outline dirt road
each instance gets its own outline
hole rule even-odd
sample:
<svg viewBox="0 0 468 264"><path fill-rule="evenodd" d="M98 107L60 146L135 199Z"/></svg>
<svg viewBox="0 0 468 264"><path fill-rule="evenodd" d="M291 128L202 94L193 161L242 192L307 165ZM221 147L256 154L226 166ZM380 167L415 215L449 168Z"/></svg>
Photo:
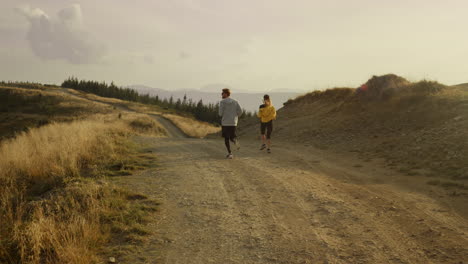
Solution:
<svg viewBox="0 0 468 264"><path fill-rule="evenodd" d="M141 137L137 140L157 156L158 166L136 175L115 178L116 182L161 201L161 207L150 226L154 231L149 241L134 254L119 256L119 263L165 263L169 264L242 263L422 263L468 263L468 198L466 194L449 193L424 183L428 179L399 175L376 164L354 160L350 157L284 142L277 142L271 155L258 150L258 142L244 141L240 152L235 153L235 160L224 160L225 150L221 139L202 140L186 138L183 133L170 122L159 116L154 116L169 132L170 138L157 139Z"/></svg>
<svg viewBox="0 0 468 264"><path fill-rule="evenodd" d="M141 143L157 154L159 166L135 176L118 179L121 183L162 201L161 209L152 225L155 232L150 242L134 256L125 256L123 263L307 263L466 263L468 259L468 221L459 210L452 209L438 199L399 184L399 178L382 169L353 166L324 153L279 142L271 155L258 150L256 142L244 142L241 151L235 154L235 160L226 160L222 141L179 138L156 139L140 138ZM383 180L384 176L393 180Z"/></svg>

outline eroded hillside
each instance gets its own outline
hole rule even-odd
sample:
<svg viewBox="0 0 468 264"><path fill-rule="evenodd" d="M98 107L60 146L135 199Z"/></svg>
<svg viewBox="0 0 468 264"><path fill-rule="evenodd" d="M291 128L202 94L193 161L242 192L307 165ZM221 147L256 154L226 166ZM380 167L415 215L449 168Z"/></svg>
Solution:
<svg viewBox="0 0 468 264"><path fill-rule="evenodd" d="M309 145L320 148L352 153L366 160L384 158L386 165L409 175L422 175L434 177L429 183L464 189L468 188L466 182L468 178L468 90L462 86L449 87L435 82L423 81L412 83L395 75L385 75L371 79L359 88L337 88L309 93L287 102L278 112L278 119L275 124L274 138ZM252 119L242 129L244 135L257 135L257 121Z"/></svg>

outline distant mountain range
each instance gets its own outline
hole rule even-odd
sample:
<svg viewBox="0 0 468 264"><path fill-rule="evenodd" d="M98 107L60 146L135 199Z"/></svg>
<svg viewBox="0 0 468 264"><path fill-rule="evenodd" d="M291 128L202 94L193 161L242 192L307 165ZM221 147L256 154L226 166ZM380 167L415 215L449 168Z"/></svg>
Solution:
<svg viewBox="0 0 468 264"><path fill-rule="evenodd" d="M192 99L195 103L201 99L205 103L218 103L221 99L221 87L227 87L229 86L216 85L218 88L214 87L215 85L211 85L198 90L193 89L169 91L164 89L154 88L142 85L133 85L128 87L135 90L141 94L148 94L154 96L158 95L161 98L166 98L168 99L172 96L174 100L181 99L186 95L188 99ZM239 101L240 105L245 109L252 112L257 110L262 101L264 93L257 92L239 91L233 90L231 97ZM301 92L287 92L279 90L268 92L277 110L282 107L284 102L301 94Z"/></svg>

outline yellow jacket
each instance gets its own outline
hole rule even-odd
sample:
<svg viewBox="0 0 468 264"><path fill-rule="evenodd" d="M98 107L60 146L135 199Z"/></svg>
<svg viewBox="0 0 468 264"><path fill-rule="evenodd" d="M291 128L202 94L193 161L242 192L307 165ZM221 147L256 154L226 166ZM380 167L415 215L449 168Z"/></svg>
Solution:
<svg viewBox="0 0 468 264"><path fill-rule="evenodd" d="M263 104L264 105L261 105L257 114L257 115L261 120L262 123L266 123L272 120L275 120L276 118L276 111L274 107L275 106L269 105L271 106L267 106Z"/></svg>

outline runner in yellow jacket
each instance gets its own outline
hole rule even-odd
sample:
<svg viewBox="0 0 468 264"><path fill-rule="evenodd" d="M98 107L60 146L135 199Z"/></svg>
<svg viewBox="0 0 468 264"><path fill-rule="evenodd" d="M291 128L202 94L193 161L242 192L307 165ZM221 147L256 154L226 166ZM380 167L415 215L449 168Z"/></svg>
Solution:
<svg viewBox="0 0 468 264"><path fill-rule="evenodd" d="M260 132L261 132L262 144L260 150L267 148L267 152L271 154L271 134L273 130L273 122L276 118L276 111L271 101L270 97L266 94L263 99L264 104L260 105L259 110L257 115L260 119L261 123Z"/></svg>

